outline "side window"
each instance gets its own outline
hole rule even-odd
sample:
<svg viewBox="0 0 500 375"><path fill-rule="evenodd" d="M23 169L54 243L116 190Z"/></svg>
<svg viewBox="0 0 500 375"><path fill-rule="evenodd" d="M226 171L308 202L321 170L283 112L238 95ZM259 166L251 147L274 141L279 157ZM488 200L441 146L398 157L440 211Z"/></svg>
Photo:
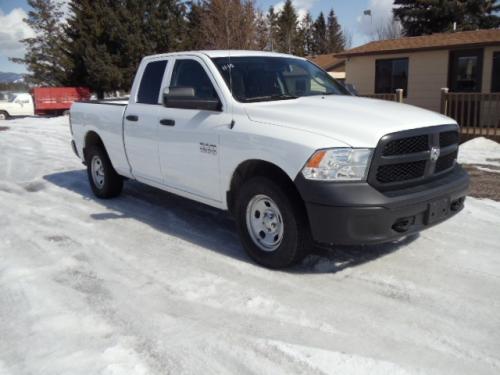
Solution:
<svg viewBox="0 0 500 375"><path fill-rule="evenodd" d="M170 87L190 87L194 88L195 94L196 97L202 99L217 99L218 97L216 92L207 74L201 65L201 64L194 60L177 60L175 63L171 80Z"/></svg>
<svg viewBox="0 0 500 375"><path fill-rule="evenodd" d="M158 104L158 100L162 81L165 70L167 63L166 59L161 61L156 61L148 63L144 70L137 96L137 103L150 104Z"/></svg>

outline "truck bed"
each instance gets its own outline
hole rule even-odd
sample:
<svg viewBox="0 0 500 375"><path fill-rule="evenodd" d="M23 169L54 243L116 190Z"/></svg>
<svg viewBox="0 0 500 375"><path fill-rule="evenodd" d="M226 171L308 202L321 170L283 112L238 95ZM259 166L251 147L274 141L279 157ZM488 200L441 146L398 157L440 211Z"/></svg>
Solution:
<svg viewBox="0 0 500 375"><path fill-rule="evenodd" d="M96 100L74 103L71 109L71 125L76 148L81 158L83 159L83 149L85 142L85 137L92 131L96 132L102 140L112 163L117 172L128 177L130 176L130 168L127 159L123 137L123 119L127 104L126 100L121 99L117 100Z"/></svg>

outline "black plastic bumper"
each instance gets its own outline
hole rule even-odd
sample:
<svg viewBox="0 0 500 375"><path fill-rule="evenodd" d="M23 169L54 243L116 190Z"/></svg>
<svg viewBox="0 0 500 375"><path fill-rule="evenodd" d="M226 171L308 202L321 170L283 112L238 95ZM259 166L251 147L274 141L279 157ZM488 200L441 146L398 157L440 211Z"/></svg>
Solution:
<svg viewBox="0 0 500 375"><path fill-rule="evenodd" d="M441 222L453 216L463 208L463 203L468 190L469 182L469 176L459 165L454 170L442 178L414 187L396 191L380 192L366 182L348 183L309 181L303 178L302 174L298 175L295 182L300 194L305 202L314 241L330 244L346 245L367 244L385 242L418 232Z"/></svg>

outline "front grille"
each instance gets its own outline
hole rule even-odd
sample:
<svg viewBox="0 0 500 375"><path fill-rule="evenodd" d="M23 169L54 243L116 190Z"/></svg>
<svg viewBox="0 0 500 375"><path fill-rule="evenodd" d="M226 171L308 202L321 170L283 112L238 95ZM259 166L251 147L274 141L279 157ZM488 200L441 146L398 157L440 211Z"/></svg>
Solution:
<svg viewBox="0 0 500 375"><path fill-rule="evenodd" d="M439 144L441 148L449 146L454 144L458 144L459 142L459 133L456 131L446 131L448 132L444 132L440 133L439 138Z"/></svg>
<svg viewBox="0 0 500 375"><path fill-rule="evenodd" d="M401 154L413 153L425 151L429 149L428 135L422 135L418 136L399 139L394 140L387 143L384 147L383 156L389 156Z"/></svg>
<svg viewBox="0 0 500 375"><path fill-rule="evenodd" d="M426 161L417 161L414 162L395 164L384 165L379 167L377 173L377 180L383 183L387 183L410 180L421 177L424 175L426 165Z"/></svg>
<svg viewBox="0 0 500 375"><path fill-rule="evenodd" d="M380 190L387 190L416 185L452 170L457 156L459 137L458 130L455 125L444 125L389 134L383 137L379 142L374 154L368 177L368 182ZM437 160L432 157L439 154Z"/></svg>
<svg viewBox="0 0 500 375"><path fill-rule="evenodd" d="M455 163L455 161L457 157L457 151L454 152L449 154L441 157L437 160L435 168L435 173L439 173L453 167Z"/></svg>

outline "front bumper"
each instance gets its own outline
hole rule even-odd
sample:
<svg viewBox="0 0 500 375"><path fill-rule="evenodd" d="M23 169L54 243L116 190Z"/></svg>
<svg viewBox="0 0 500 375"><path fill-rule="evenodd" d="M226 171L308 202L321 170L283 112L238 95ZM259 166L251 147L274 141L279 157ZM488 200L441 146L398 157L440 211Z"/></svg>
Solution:
<svg viewBox="0 0 500 375"><path fill-rule="evenodd" d="M458 165L450 173L436 180L415 187L394 191L380 192L365 182L348 183L311 181L304 178L301 173L296 177L295 183L305 203L312 234L315 241L328 244L347 245L368 244L386 242L411 234L415 233L444 221L459 212L463 207L463 203L468 190L469 182L468 174Z"/></svg>

